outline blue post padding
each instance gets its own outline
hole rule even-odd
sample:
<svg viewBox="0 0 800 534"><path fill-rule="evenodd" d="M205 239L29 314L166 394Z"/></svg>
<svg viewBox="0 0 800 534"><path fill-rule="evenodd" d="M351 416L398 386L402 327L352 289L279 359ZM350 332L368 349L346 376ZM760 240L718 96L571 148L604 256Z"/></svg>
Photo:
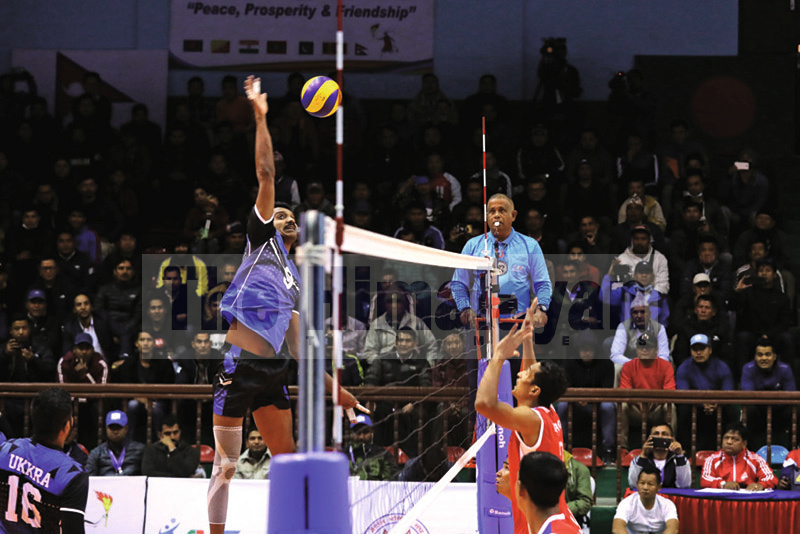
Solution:
<svg viewBox="0 0 800 534"><path fill-rule="evenodd" d="M477 452L476 459L478 475L477 480L478 502L478 525L480 534L512 534L513 530L512 504L507 498L498 494L495 485L496 473L502 466L508 455L508 445L510 441L511 432L507 429L497 426L497 433ZM498 387L498 399L513 406L511 390L511 374L509 361L504 361ZM489 422L478 413L476 423L479 436L488 426ZM482 378L489 360L480 360L479 365L479 383Z"/></svg>
<svg viewBox="0 0 800 534"><path fill-rule="evenodd" d="M334 452L313 452L277 455L271 461L269 474L270 484L268 514L268 534L296 534L303 533L326 534L352 534L348 488L349 466L347 459L343 454Z"/></svg>

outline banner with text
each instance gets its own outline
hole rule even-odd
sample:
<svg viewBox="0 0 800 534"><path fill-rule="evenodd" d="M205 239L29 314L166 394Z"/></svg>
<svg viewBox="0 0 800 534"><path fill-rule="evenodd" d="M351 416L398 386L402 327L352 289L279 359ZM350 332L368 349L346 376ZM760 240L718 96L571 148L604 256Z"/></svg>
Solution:
<svg viewBox="0 0 800 534"><path fill-rule="evenodd" d="M227 0L224 4L212 1L172 0L171 9L170 50L173 67L287 71L325 69L334 71L336 52L337 2L328 0ZM434 35L434 0L395 0L384 2L369 0L348 0L343 4L344 54L345 65L348 70L367 71L391 71L414 70L432 67Z"/></svg>

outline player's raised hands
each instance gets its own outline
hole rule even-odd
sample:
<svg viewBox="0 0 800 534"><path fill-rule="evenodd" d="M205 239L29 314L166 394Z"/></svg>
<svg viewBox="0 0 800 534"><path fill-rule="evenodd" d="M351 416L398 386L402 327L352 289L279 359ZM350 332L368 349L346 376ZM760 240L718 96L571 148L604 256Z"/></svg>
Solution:
<svg viewBox="0 0 800 534"><path fill-rule="evenodd" d="M266 115L268 110L267 97L266 93L261 93L261 83L260 78L249 75L244 83L244 87L247 98L251 101L254 111L258 117L262 117Z"/></svg>

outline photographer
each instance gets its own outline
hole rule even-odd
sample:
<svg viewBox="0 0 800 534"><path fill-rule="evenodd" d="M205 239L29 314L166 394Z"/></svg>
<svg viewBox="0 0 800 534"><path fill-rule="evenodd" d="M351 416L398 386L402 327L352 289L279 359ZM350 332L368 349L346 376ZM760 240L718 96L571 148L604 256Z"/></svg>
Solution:
<svg viewBox="0 0 800 534"><path fill-rule="evenodd" d="M643 445L640 455L631 462L628 474L629 486L634 489L640 473L646 466L653 466L661 472L662 488L689 488L691 484L691 466L684 454L681 444L673 438L673 430L669 424L663 424L652 427L647 440Z"/></svg>
<svg viewBox="0 0 800 534"><path fill-rule="evenodd" d="M30 318L23 314L13 315L10 324L10 339L6 342L0 355L0 382L48 382L53 381L57 363L50 348L45 344L32 338L32 326Z"/></svg>
<svg viewBox="0 0 800 534"><path fill-rule="evenodd" d="M616 289L619 285L624 284L630 280L634 269L639 262L646 261L651 265L655 277L652 283L653 289L663 294L668 294L670 285L669 280L669 274L667 258L652 246L652 235L650 227L646 225L638 225L630 228L630 246L621 254L614 259L608 273L612 282L612 290ZM634 205L633 201L629 206Z"/></svg>

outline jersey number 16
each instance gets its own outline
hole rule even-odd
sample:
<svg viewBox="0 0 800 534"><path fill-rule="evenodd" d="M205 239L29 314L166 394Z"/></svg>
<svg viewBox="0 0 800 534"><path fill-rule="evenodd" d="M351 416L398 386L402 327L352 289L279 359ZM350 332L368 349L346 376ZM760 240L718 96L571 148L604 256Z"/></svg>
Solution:
<svg viewBox="0 0 800 534"><path fill-rule="evenodd" d="M39 490L29 482L25 482L22 488L22 520L26 523L35 528L41 528L41 516L39 511L31 501L31 497L35 503L41 502L41 494ZM16 511L19 491L19 476L12 475L8 477L9 492L8 495L8 506L5 515L5 520L11 522L18 522L18 515Z"/></svg>

